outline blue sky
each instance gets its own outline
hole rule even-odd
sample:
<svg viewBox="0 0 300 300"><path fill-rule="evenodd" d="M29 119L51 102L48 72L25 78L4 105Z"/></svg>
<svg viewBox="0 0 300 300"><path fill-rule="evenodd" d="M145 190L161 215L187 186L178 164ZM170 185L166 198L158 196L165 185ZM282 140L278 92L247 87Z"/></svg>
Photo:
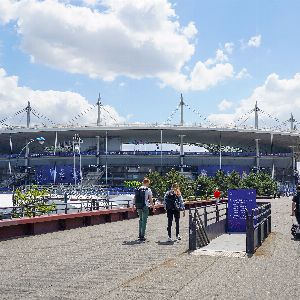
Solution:
<svg viewBox="0 0 300 300"><path fill-rule="evenodd" d="M224 0L199 1L195 0L174 1L160 0L151 1L109 0L64 1L48 0L41 5L35 0L22 0L17 4L12 0L0 0L0 67L6 72L2 77L2 93L0 100L9 112L26 102L26 97L32 97L35 106L58 122L77 114L88 102L94 104L100 91L104 104L121 120L127 122L164 122L178 103L181 91L187 103L213 122L228 123L250 109L257 99L262 108L284 121L293 110L296 118L300 110L300 79L296 76L299 71L300 2L296 0L254 0L250 1ZM79 15L74 16L76 6L94 18L88 26ZM99 29L99 36L90 34L98 26L108 26L104 23L112 24L104 33ZM186 111L186 121L191 123L199 120L196 114ZM97 50L105 48L103 61L92 50L94 46ZM13 88L9 87L8 80L13 76L18 76L18 81ZM149 28L162 21L160 32L154 28L149 34ZM205 73L214 68L217 64L221 69L216 73ZM63 5L69 11L72 24L63 9ZM225 43L231 43L232 49L226 52ZM55 56L51 51L52 46L57 47ZM221 56L216 60L216 52L219 48ZM57 109L49 109L52 100ZM68 34L75 28L79 34ZM123 40L123 32L131 41ZM65 95L66 90L77 95ZM145 45L144 50L137 50L141 45ZM243 74L237 79L240 70L244 70ZM204 66L209 58L213 62ZM183 33L190 23L188 33ZM157 39L154 47L151 39ZM197 63L203 67L196 70ZM191 79L192 70L196 75ZM90 56L84 57L87 50ZM102 17L106 11L106 20ZM0 114L5 117L5 110ZM60 118L57 113L64 113ZM38 16L37 22L32 21ZM99 15L94 14L99 9ZM54 12L51 17L51 8Z"/></svg>

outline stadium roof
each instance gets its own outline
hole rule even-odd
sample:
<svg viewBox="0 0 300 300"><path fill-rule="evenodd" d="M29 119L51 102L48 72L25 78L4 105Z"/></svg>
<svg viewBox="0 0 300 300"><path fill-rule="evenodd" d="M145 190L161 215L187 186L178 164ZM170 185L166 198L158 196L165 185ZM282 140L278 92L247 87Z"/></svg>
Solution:
<svg viewBox="0 0 300 300"><path fill-rule="evenodd" d="M122 143L160 143L162 134L163 143L180 143L180 135L184 135L184 143L193 144L219 144L221 138L221 145L228 146L237 147L250 151L255 149L255 139L259 139L260 150L268 152L291 152L291 146L296 146L295 151L299 151L300 138L298 133L284 132L276 132L260 130L217 128L206 128L195 126L157 125L159 124L149 125L143 125L135 124L133 125L103 126L67 127L20 128L8 128L0 130L0 152L9 152L9 140L11 136L15 148L19 149L24 146L27 140L40 136L43 136L46 140L45 145L54 145L55 136L57 131L59 141L63 141L72 140L73 134L78 134L83 140L86 138L95 138L97 135L105 139L106 131L109 138L119 138Z"/></svg>

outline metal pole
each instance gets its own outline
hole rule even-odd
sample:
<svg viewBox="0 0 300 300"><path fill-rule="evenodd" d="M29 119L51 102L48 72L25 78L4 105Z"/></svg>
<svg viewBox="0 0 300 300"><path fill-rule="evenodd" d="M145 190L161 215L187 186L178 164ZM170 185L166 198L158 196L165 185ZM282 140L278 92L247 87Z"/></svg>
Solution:
<svg viewBox="0 0 300 300"><path fill-rule="evenodd" d="M74 181L75 186L77 182L76 177L77 177L76 172L76 162L75 147L75 137L73 137L73 165Z"/></svg>
<svg viewBox="0 0 300 300"><path fill-rule="evenodd" d="M220 132L219 147L219 169L222 170L222 151L221 146L222 148L221 139L221 134Z"/></svg>
<svg viewBox="0 0 300 300"><path fill-rule="evenodd" d="M294 130L294 124L295 120L292 113L291 112L291 116L289 120L287 120L291 123L290 127L290 131L293 132Z"/></svg>
<svg viewBox="0 0 300 300"><path fill-rule="evenodd" d="M183 141L183 139L185 135L179 135L180 137L180 158L181 172L183 172L184 156Z"/></svg>
<svg viewBox="0 0 300 300"><path fill-rule="evenodd" d="M256 161L257 173L259 173L260 164L260 160L259 145L259 139L255 139L256 145Z"/></svg>
<svg viewBox="0 0 300 300"><path fill-rule="evenodd" d="M272 160L272 179L274 179L275 175L275 168L274 157ZM273 144L274 146L273 142L274 136L272 132L271 135L271 144L270 151L273 158Z"/></svg>
<svg viewBox="0 0 300 300"><path fill-rule="evenodd" d="M184 105L183 96L181 93L180 108L181 106L181 118L180 125L183 126L184 124L184 114L183 116L184 112L183 109Z"/></svg>
<svg viewBox="0 0 300 300"><path fill-rule="evenodd" d="M27 128L31 127L30 126L30 116L31 108L30 101L28 101L28 104L26 108L27 118Z"/></svg>
<svg viewBox="0 0 300 300"><path fill-rule="evenodd" d="M96 136L96 140L97 148L96 157L97 173L99 173L100 156L100 136Z"/></svg>
<svg viewBox="0 0 300 300"><path fill-rule="evenodd" d="M82 173L82 159L80 145L80 141L79 144L79 161L80 175L80 183L82 186L82 181L83 179L82 176L83 178Z"/></svg>
<svg viewBox="0 0 300 300"><path fill-rule="evenodd" d="M295 146L291 146L292 150L292 163L293 175L292 173L293 182L294 186L296 184L296 180L295 176L296 172L296 168L295 153Z"/></svg>
<svg viewBox="0 0 300 300"><path fill-rule="evenodd" d="M99 92L99 95L97 103L98 111L97 122L97 126L100 126L101 124L101 97Z"/></svg>
<svg viewBox="0 0 300 300"><path fill-rule="evenodd" d="M105 166L105 174L106 174L105 176L105 181L107 186L108 178L108 173L107 175L108 166L107 158L108 150L108 141L107 130L106 132L106 137L105 146L106 144L105 148L106 146L105 155L106 159Z"/></svg>
<svg viewBox="0 0 300 300"><path fill-rule="evenodd" d="M160 156L160 169L162 175L162 168L163 156L163 152L161 151L163 151L162 147L163 137L163 132L161 129L161 141L160 150L161 148L160 154L161 158Z"/></svg>
<svg viewBox="0 0 300 300"><path fill-rule="evenodd" d="M257 100L256 102L254 111L255 113L255 129L258 130L258 113L259 109L257 104Z"/></svg>
<svg viewBox="0 0 300 300"><path fill-rule="evenodd" d="M26 141L26 145L27 143L25 154L25 172L28 173L29 161L29 144L27 138ZM30 120L31 114L30 116L31 110L30 100L29 102L28 100L28 104L26 108L27 118L27 128L30 128ZM27 184L27 180L26 179L26 182ZM25 177L27 178L27 176Z"/></svg>

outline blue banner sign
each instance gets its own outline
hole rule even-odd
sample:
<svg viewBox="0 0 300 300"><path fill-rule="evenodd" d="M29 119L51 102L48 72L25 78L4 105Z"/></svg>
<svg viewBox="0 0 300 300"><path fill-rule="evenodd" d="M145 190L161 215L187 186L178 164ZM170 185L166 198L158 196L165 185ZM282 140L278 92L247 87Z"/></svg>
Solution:
<svg viewBox="0 0 300 300"><path fill-rule="evenodd" d="M74 184L75 182L74 173L74 169L73 165L60 165L56 166L56 165L52 167L50 166L37 166L35 172L37 184ZM76 182L78 183L80 179L80 170L78 166L76 166L75 170Z"/></svg>
<svg viewBox="0 0 300 300"><path fill-rule="evenodd" d="M237 190L231 189L233 190L228 190L228 218L227 216L228 224L228 232L246 232L246 210L250 211L256 207L256 189L235 189Z"/></svg>

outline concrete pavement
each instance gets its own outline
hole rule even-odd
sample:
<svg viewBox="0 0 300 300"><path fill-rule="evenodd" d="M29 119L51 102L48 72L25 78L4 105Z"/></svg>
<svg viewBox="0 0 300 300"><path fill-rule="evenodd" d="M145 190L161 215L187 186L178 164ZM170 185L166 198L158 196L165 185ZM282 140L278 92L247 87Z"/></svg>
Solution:
<svg viewBox="0 0 300 300"><path fill-rule="evenodd" d="M37 236L33 236L0 242L0 299L157 299L296 299L300 299L300 243L291 239L290 230L291 223L290 212L290 200L286 198L272 200L272 233L253 257L242 258L191 255L187 252L188 238L188 216L181 219L182 242L166 243L166 215L160 215L149 218L148 229L148 241L144 243L137 242L137 219L82 228Z"/></svg>

